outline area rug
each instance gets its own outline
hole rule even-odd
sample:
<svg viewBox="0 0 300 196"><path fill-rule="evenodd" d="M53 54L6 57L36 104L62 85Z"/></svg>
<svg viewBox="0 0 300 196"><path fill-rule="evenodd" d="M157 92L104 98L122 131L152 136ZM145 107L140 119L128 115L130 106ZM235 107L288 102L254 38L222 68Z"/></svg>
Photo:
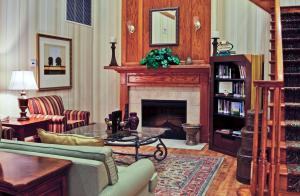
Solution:
<svg viewBox="0 0 300 196"><path fill-rule="evenodd" d="M224 158L220 157L197 156L193 156L174 154L169 154L165 160L159 162L152 160L158 173L158 184L155 191L155 195L160 196L200 196L205 195L206 192L215 175L222 164ZM132 157L118 155L115 159L120 160L127 162L134 160Z"/></svg>

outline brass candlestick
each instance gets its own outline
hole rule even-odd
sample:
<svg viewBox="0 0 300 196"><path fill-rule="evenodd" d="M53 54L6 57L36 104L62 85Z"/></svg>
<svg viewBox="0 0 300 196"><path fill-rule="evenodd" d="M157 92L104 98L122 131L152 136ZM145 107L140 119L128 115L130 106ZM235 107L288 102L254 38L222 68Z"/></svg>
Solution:
<svg viewBox="0 0 300 196"><path fill-rule="evenodd" d="M112 55L111 59L110 66L119 66L117 63L115 55L116 43L117 42L109 42L111 43Z"/></svg>

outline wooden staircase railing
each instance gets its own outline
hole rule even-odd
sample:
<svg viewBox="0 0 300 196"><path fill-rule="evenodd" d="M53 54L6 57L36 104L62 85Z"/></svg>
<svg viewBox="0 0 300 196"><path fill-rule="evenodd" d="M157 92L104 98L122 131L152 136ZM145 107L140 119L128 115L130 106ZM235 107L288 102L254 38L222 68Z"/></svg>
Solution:
<svg viewBox="0 0 300 196"><path fill-rule="evenodd" d="M276 53L275 76L275 80L269 81L254 81L257 95L262 94L262 105L260 102L260 97L256 96L255 109L254 134L253 139L253 154L252 169L251 190L251 194L262 196L266 194L271 196L275 195L279 195L280 161L280 152L281 130L281 113L282 89L284 84L283 63L282 35L281 20L280 0L274 0L275 28L275 45ZM262 121L259 123L259 112L262 108L263 112ZM270 103L273 103L273 108L269 109ZM270 121L271 126L267 125ZM269 150L267 155L267 149Z"/></svg>

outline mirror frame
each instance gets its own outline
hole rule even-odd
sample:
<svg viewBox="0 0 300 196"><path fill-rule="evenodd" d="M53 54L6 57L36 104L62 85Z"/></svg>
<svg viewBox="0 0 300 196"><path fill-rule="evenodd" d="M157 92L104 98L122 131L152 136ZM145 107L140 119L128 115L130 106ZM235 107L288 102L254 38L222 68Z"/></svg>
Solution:
<svg viewBox="0 0 300 196"><path fill-rule="evenodd" d="M152 9L149 10L149 43L150 47L161 46L178 46L179 44L179 7L172 7L170 8ZM162 43L152 44L152 13L158 11L176 11L176 15L175 13L176 19L176 42L174 43Z"/></svg>

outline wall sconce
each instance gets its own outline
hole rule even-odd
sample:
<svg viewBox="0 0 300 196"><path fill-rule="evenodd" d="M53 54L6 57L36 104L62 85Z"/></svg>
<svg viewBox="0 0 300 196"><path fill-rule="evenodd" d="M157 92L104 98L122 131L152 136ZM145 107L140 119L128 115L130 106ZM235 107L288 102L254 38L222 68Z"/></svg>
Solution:
<svg viewBox="0 0 300 196"><path fill-rule="evenodd" d="M201 27L201 23L198 16L194 16L193 18L193 22L195 29L195 31L198 31Z"/></svg>
<svg viewBox="0 0 300 196"><path fill-rule="evenodd" d="M133 21L128 21L127 24L128 32L132 34L135 32L135 27L132 22Z"/></svg>

